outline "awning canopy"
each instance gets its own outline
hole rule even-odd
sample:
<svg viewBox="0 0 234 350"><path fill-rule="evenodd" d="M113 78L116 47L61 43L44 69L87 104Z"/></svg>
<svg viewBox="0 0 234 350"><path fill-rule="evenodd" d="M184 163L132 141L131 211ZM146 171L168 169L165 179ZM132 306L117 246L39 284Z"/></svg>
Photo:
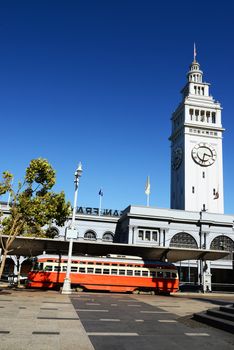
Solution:
<svg viewBox="0 0 234 350"><path fill-rule="evenodd" d="M97 256L104 256L108 254L128 255L141 257L144 259L149 259L162 260L166 259L170 262L174 262L186 260L217 260L223 258L229 254L229 251L228 251L197 249L192 249L171 247L151 246L145 247L137 245L98 242L84 241L73 241L73 255L87 254ZM48 254L58 254L67 255L68 253L69 241L54 239L37 238L27 237L17 237L12 244L9 255L19 255L31 257L39 255L45 252ZM3 242L6 240L7 236L3 236ZM0 248L2 248L1 243L0 244Z"/></svg>

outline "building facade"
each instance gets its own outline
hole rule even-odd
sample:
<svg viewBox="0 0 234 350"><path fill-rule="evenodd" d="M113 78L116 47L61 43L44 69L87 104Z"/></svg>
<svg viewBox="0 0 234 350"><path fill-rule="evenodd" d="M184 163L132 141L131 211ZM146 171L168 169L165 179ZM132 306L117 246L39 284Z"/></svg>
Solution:
<svg viewBox="0 0 234 350"><path fill-rule="evenodd" d="M172 130L170 138L171 144L171 209L164 209L131 205L121 212L117 210L104 210L100 213L98 208L77 208L75 224L77 232L77 240L90 240L94 242L99 242L103 241L150 246L176 247L198 249L227 250L231 253L226 258L211 262L207 261L205 265L213 284L226 284L234 286L233 254L234 248L234 215L224 215L222 145L222 136L223 130L221 120L221 106L209 93L209 84L203 81L203 74L195 56L187 76L187 82L182 91L182 101L172 115ZM179 261L177 264L179 268L181 281L191 283L201 283L201 263L192 259L188 261ZM68 228L72 220L68 220L65 226L61 228L55 226L51 228L53 235L65 239L67 226ZM6 204L1 206L5 216L9 209Z"/></svg>

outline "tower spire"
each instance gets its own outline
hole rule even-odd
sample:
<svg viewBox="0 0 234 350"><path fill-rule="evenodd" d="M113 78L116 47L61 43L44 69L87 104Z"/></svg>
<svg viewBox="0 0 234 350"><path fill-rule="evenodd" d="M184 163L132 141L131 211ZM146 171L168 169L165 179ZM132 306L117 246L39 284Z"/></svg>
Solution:
<svg viewBox="0 0 234 350"><path fill-rule="evenodd" d="M194 41L194 62L196 62L196 58L197 54L196 49L196 45Z"/></svg>
<svg viewBox="0 0 234 350"><path fill-rule="evenodd" d="M197 60L196 59L197 54L196 45L194 41L193 63L191 63L189 72L187 74L188 81L191 82L202 83L202 79L203 73L200 69L200 66Z"/></svg>

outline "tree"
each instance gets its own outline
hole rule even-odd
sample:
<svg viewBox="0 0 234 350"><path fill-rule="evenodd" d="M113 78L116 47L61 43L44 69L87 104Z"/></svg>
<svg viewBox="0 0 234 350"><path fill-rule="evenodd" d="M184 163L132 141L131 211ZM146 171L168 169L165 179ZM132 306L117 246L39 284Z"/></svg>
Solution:
<svg viewBox="0 0 234 350"><path fill-rule="evenodd" d="M70 213L70 203L66 202L64 192L56 193L51 190L54 185L56 180L55 176L55 172L52 167L46 159L39 158L32 160L27 168L23 183L19 182L17 190L14 192L12 184L13 175L7 171L3 172L2 179L0 183L0 196L8 192L10 193L11 201L9 211L9 215L1 220L0 235L2 249L3 250L0 269L0 280L4 269L7 255L10 253L12 244L17 236L47 237L47 231L51 235L49 229L53 223L59 226L63 226ZM7 239L3 242L2 235L8 235Z"/></svg>

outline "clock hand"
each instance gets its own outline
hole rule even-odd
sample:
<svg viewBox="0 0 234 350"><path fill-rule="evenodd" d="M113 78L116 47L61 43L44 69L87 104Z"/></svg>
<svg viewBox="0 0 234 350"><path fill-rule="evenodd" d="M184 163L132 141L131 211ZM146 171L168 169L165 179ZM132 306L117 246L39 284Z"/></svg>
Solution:
<svg viewBox="0 0 234 350"><path fill-rule="evenodd" d="M211 156L210 154L204 153L203 155L202 162L204 162L208 160ZM208 157L208 159L205 159L205 157Z"/></svg>
<svg viewBox="0 0 234 350"><path fill-rule="evenodd" d="M203 159L206 155L209 159L211 156L212 155L205 153L204 153L204 156Z"/></svg>

